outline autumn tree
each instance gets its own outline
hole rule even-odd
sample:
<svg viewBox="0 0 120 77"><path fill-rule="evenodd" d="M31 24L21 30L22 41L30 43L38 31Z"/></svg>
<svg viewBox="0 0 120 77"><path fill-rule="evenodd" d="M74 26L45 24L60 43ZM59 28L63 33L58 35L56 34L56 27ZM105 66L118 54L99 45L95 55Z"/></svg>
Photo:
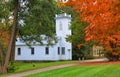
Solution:
<svg viewBox="0 0 120 77"><path fill-rule="evenodd" d="M93 41L98 43L104 46L106 51L105 53L106 53L108 58L112 60L118 60L120 53L120 43L119 45L120 41L120 0L69 0L67 4L65 5L70 6L77 11L75 12L79 13L79 15L82 19L82 20L89 23L89 26L85 28L85 31L86 35L85 40L88 41L93 40Z"/></svg>
<svg viewBox="0 0 120 77"><path fill-rule="evenodd" d="M70 35L65 39L68 41L72 43L72 52L73 50L72 54L72 58L75 59L79 59L81 57L89 58L88 57L92 55L87 53L91 53L90 52L92 48L90 44L93 42L88 42L86 43L84 39L85 37L85 31L84 30L86 26L87 28L88 24L86 22L82 21L83 20L79 17L78 13L75 12L75 10L68 6L64 6L60 4L63 4L61 2L59 3L58 1L58 3L59 9L58 7L59 11L60 12L64 12L68 14L71 14L72 16L72 20L70 24L71 24L70 28L72 31L72 35Z"/></svg>
<svg viewBox="0 0 120 77"><path fill-rule="evenodd" d="M10 37L10 32L9 34L8 26L6 26L2 24L0 26L0 68L1 70L4 64L6 51L7 49Z"/></svg>
<svg viewBox="0 0 120 77"><path fill-rule="evenodd" d="M15 54L14 53L14 50L15 46L16 36L20 36L24 42L30 42L34 40L41 43L41 39L42 40L40 36L41 35L45 34L48 38L48 44L50 45L52 42L52 40L56 40L55 36L54 35L54 30L55 32L54 27L55 27L54 24L54 16L56 12L56 6L53 5L55 5L54 0L34 0L36 1L30 0L21 0L23 1L17 0L10 0L11 5L13 5L12 7L8 6L10 7L10 11L6 16L5 14L5 17L2 18L10 19L8 18L12 15L9 14L13 14L12 16L13 18L13 20L11 28L11 33L9 43L5 57L5 60L3 64L2 69L0 66L0 73L4 73L7 72L8 66L8 65L10 58L11 53ZM6 10L3 6L1 7L0 8L2 11L0 11L0 16L3 16L2 10L3 11L6 11L7 9ZM8 1L9 3L9 0ZM2 58L3 60L3 57ZM9 16L8 15L7 17L8 14Z"/></svg>
<svg viewBox="0 0 120 77"><path fill-rule="evenodd" d="M9 44L10 36L10 25L9 27L10 23L10 18L9 20L10 12L10 6L11 6L9 2L7 1L3 1L1 0L0 3L0 11L1 9L0 14L0 73L4 71L3 70L5 59L6 54L8 45Z"/></svg>

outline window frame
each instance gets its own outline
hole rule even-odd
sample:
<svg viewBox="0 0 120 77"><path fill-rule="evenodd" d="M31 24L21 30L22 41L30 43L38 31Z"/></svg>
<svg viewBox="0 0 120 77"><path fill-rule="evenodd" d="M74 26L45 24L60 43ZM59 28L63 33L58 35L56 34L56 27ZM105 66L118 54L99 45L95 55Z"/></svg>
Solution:
<svg viewBox="0 0 120 77"><path fill-rule="evenodd" d="M49 47L46 47L45 50L45 55L49 55Z"/></svg>
<svg viewBox="0 0 120 77"><path fill-rule="evenodd" d="M21 55L21 48L17 48L17 55Z"/></svg>
<svg viewBox="0 0 120 77"><path fill-rule="evenodd" d="M34 55L35 54L35 50L33 46L31 49L31 55Z"/></svg>
<svg viewBox="0 0 120 77"><path fill-rule="evenodd" d="M61 31L63 26L61 20L59 23L59 30Z"/></svg>
<svg viewBox="0 0 120 77"><path fill-rule="evenodd" d="M65 55L65 47L62 47L62 51L61 54L64 55Z"/></svg>
<svg viewBox="0 0 120 77"><path fill-rule="evenodd" d="M58 55L60 55L60 47L58 47Z"/></svg>

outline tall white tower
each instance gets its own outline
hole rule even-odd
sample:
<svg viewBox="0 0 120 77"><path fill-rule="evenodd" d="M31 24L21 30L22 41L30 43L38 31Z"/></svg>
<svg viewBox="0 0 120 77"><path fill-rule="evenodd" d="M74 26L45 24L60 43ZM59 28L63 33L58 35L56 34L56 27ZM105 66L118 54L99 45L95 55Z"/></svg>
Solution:
<svg viewBox="0 0 120 77"><path fill-rule="evenodd" d="M56 14L56 19L55 17L56 21L56 35L62 37L66 37L67 35L71 35L71 28L70 30L71 23L70 25L71 21L71 15L69 15L65 13L57 15Z"/></svg>
<svg viewBox="0 0 120 77"><path fill-rule="evenodd" d="M65 13L57 15L56 14L56 19L55 17L56 21L56 34L59 39L59 45L61 49L61 53L63 48L64 49L66 54L67 55L66 60L71 60L72 58L72 47L71 43L66 41L67 36L70 35L71 35L71 28L70 30L71 23L70 25L71 21L71 15L69 15ZM65 58L63 54L62 57L64 57Z"/></svg>

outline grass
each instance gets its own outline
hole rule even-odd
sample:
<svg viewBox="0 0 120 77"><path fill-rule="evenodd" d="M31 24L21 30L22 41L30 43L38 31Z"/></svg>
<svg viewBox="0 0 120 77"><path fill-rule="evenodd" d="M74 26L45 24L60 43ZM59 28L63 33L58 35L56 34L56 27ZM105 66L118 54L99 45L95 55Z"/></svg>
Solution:
<svg viewBox="0 0 120 77"><path fill-rule="evenodd" d="M15 72L15 73L22 72L30 70L38 69L41 68L51 66L62 64L66 64L76 62L78 61L57 61L55 62L38 62L26 63L20 62L16 63L17 68L18 68Z"/></svg>
<svg viewBox="0 0 120 77"><path fill-rule="evenodd" d="M44 72L39 73L26 76L23 77L120 77L120 64L115 64L113 65L102 65L88 66L75 66L63 68L58 69Z"/></svg>
<svg viewBox="0 0 120 77"><path fill-rule="evenodd" d="M62 64L65 64L77 62L78 61L58 61L54 62L32 62L28 63L20 62L16 62L14 63L16 67L16 69L14 73L24 72L25 71L37 69L46 67L51 66ZM3 77L7 74L0 74L0 77ZM11 74L13 73L8 73Z"/></svg>

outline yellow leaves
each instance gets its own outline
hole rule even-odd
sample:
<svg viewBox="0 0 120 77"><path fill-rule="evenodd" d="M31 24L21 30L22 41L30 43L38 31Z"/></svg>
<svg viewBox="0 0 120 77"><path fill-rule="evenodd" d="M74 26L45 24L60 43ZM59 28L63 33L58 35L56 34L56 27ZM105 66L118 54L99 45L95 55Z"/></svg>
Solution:
<svg viewBox="0 0 120 77"><path fill-rule="evenodd" d="M64 3L59 0L58 1L57 3L58 7L65 6L65 3Z"/></svg>

